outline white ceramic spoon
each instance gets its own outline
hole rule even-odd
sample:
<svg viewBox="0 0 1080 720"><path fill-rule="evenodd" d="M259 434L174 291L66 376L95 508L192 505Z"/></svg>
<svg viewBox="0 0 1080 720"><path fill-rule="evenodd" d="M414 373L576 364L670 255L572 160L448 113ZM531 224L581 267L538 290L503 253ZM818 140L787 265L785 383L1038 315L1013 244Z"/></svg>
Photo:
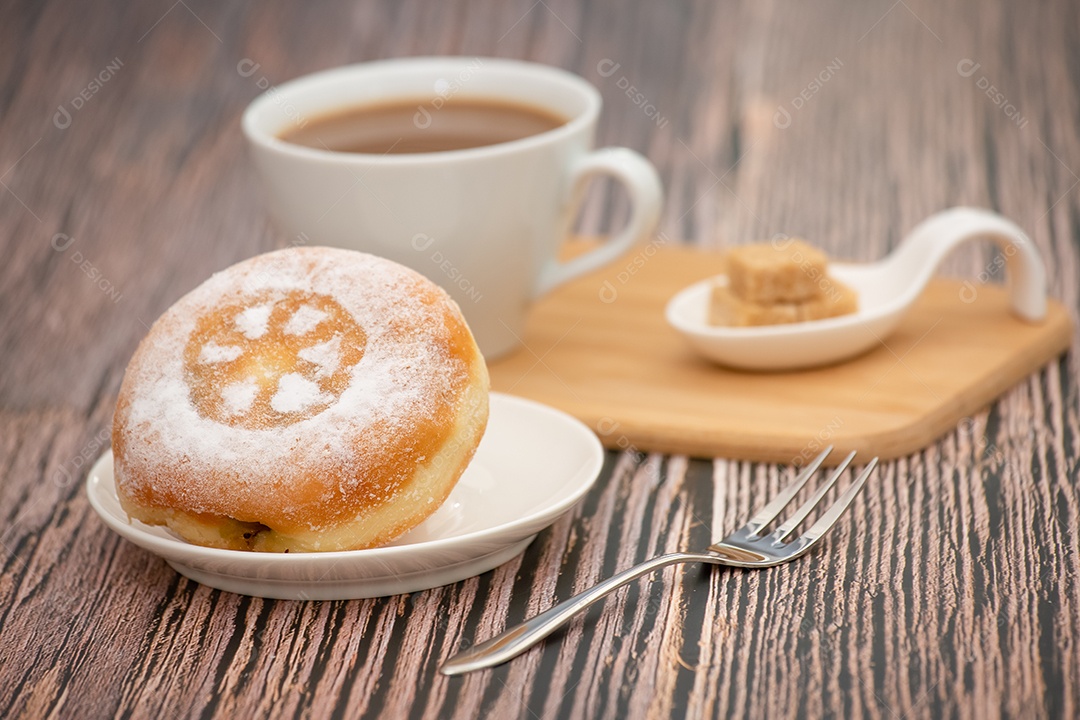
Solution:
<svg viewBox="0 0 1080 720"><path fill-rule="evenodd" d="M1017 225L994 213L976 208L958 207L935 214L918 225L886 259L870 264L829 264L830 274L857 291L860 308L854 314L816 321L758 327L717 327L707 322L713 277L695 284L678 293L666 306L667 322L684 335L698 352L715 362L732 367L755 370L784 370L817 366L842 360L872 348L892 332L917 298L943 259L959 244L985 238L998 244L1006 259L1006 271L1013 313L1028 322L1040 322L1046 315L1047 282L1045 268L1036 247Z"/></svg>

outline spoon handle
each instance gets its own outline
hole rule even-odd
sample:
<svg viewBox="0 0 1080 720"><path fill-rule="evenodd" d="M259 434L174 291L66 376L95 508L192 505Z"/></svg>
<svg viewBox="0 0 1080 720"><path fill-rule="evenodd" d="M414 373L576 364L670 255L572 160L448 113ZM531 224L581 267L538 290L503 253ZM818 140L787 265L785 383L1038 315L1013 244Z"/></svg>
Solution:
<svg viewBox="0 0 1080 720"><path fill-rule="evenodd" d="M1026 320L1034 322L1042 320L1046 316L1047 302L1047 282L1045 266L1033 242L1015 223L990 211L967 207L956 207L931 216L914 228L894 252L888 263L897 271L916 278L915 283L921 290L942 261L956 246L973 240L988 239L994 241L1000 248L1005 258L1011 305L1014 313ZM969 282L964 285L970 288L970 301L974 299L975 286Z"/></svg>

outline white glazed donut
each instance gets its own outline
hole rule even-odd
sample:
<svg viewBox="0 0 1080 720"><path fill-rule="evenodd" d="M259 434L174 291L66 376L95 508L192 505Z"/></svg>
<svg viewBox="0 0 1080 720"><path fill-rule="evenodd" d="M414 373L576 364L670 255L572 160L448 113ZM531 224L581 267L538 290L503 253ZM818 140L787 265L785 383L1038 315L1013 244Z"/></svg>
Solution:
<svg viewBox="0 0 1080 720"><path fill-rule="evenodd" d="M220 272L178 301L157 321L137 349L125 373L114 418L112 438L118 496L127 514L147 524L164 525L190 542L220 548L284 552L360 549L384 544L419 524L443 503L473 455L487 423L488 379L485 363L458 308L443 290L417 273L385 259L346 250L313 247L287 249L255 257Z"/></svg>

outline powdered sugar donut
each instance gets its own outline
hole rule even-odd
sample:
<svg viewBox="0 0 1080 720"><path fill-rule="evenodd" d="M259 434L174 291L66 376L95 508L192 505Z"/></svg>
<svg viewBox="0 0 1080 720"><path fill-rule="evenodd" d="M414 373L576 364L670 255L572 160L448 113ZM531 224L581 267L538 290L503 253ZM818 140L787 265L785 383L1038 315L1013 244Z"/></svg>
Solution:
<svg viewBox="0 0 1080 720"><path fill-rule="evenodd" d="M153 326L129 363L120 391L112 432L117 491L122 505L131 516L149 524L166 526L190 542L213 547L285 552L357 549L384 544L420 523L444 501L471 458L487 424L488 378L485 363L456 304L437 285L398 264L362 253L326 248L292 248L255 257L218 273L176 303Z"/></svg>

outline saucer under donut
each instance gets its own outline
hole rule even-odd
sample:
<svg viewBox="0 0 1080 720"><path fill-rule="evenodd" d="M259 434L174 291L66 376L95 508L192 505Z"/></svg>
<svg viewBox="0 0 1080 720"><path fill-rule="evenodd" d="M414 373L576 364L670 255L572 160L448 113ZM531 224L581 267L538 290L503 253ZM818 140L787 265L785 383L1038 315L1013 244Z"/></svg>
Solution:
<svg viewBox="0 0 1080 720"><path fill-rule="evenodd" d="M420 523L442 504L473 455L487 423L488 381L485 363L458 308L443 290L414 271L384 259L352 251L324 248L292 248L255 257L216 274L170 308L153 326L127 367L114 418L113 445L117 491L126 513L148 524L164 525L190 542L213 547L285 552L359 549L384 544Z"/></svg>

